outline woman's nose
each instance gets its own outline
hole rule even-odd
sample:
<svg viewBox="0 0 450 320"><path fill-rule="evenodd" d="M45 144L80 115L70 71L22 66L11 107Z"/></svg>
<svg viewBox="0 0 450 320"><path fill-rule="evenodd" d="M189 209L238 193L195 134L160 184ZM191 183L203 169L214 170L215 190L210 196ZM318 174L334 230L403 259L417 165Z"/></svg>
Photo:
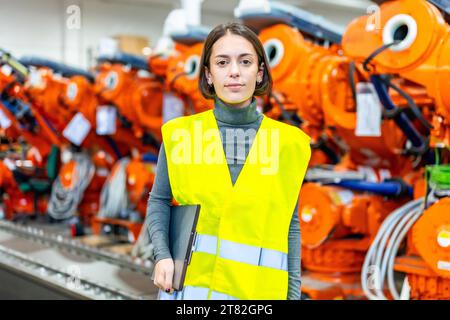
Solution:
<svg viewBox="0 0 450 320"><path fill-rule="evenodd" d="M233 77L238 77L240 74L240 70L237 62L231 62L230 67L230 76Z"/></svg>

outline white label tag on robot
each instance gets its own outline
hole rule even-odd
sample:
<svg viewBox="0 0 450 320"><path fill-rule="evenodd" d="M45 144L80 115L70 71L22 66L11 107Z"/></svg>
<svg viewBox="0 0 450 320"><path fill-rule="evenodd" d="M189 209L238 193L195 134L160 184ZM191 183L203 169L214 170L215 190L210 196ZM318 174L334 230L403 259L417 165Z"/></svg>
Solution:
<svg viewBox="0 0 450 320"><path fill-rule="evenodd" d="M31 68L29 73L28 80L29 85L34 88L43 88L44 86L44 82L43 80L41 71Z"/></svg>
<svg viewBox="0 0 450 320"><path fill-rule="evenodd" d="M0 109L0 124L1 128L6 129L10 127L12 123L11 121L6 115L3 111L4 110Z"/></svg>
<svg viewBox="0 0 450 320"><path fill-rule="evenodd" d="M358 83L356 88L357 106L357 120L355 134L356 136L381 137L381 129L382 107L377 94L374 87L372 83Z"/></svg>
<svg viewBox="0 0 450 320"><path fill-rule="evenodd" d="M82 113L78 112L72 119L69 123L65 128L63 132L63 136L76 145L80 146L83 142L90 131L91 125L88 120L84 117Z"/></svg>
<svg viewBox="0 0 450 320"><path fill-rule="evenodd" d="M115 107L111 106L100 106L97 108L96 119L96 133L99 135L112 135L116 133L116 111Z"/></svg>
<svg viewBox="0 0 450 320"><path fill-rule="evenodd" d="M184 114L184 103L181 99L170 93L166 92L165 91L163 98L163 124L171 119L183 116Z"/></svg>

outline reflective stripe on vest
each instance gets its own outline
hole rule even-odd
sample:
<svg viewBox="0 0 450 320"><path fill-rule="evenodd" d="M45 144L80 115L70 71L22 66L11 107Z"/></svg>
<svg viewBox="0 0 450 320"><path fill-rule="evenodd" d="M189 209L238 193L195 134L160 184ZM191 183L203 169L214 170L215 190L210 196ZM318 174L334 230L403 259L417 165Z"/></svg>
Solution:
<svg viewBox="0 0 450 320"><path fill-rule="evenodd" d="M158 299L161 300L207 300L208 298L209 288L189 286L185 286L182 290L178 292L176 291L171 294L165 292L161 290L159 292ZM239 300L239 299L229 295L215 291L211 291L210 300Z"/></svg>
<svg viewBox="0 0 450 320"><path fill-rule="evenodd" d="M267 249L225 240L220 240L220 249L219 256L222 258L258 266L262 266L287 271L287 254L279 251ZM208 235L197 234L193 247L193 251L207 253L215 255L216 253L217 243L218 239L214 236Z"/></svg>
<svg viewBox="0 0 450 320"><path fill-rule="evenodd" d="M217 250L217 237L215 236L196 234L195 241L193 247L193 251L196 251L203 252L215 255Z"/></svg>

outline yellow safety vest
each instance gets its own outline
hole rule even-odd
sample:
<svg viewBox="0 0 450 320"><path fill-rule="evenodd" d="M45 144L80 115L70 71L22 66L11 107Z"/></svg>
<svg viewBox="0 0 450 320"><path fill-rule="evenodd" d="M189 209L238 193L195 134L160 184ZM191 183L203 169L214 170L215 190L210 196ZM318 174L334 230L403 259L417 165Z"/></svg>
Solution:
<svg viewBox="0 0 450 320"><path fill-rule="evenodd" d="M264 116L253 142L243 167L234 185L232 183L217 123L212 110L193 115L173 119L161 126L167 161L169 179L174 199L181 205L200 204L201 208L197 229L197 234L190 263L188 267L183 290L177 294L177 299L286 299L288 287L287 255L288 251L288 232L293 213L311 154L310 138L298 128Z"/></svg>

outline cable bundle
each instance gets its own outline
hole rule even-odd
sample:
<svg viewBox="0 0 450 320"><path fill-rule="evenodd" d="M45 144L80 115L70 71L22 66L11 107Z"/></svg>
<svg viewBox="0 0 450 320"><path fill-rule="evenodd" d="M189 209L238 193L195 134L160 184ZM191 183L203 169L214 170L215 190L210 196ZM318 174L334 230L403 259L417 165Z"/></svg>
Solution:
<svg viewBox="0 0 450 320"><path fill-rule="evenodd" d="M84 153L75 153L73 156L73 160L76 164L73 171L72 184L72 188L67 189L62 185L60 176L54 181L48 206L47 212L53 219L60 220L64 220L73 217L79 204L83 198L84 192L90 183L95 173L95 167L88 155Z"/></svg>
<svg viewBox="0 0 450 320"><path fill-rule="evenodd" d="M129 205L128 194L126 188L126 169L129 162L129 158L123 158L118 161L111 172L113 172L108 177L101 191L99 216L105 218L119 218L122 213L127 210Z"/></svg>
<svg viewBox="0 0 450 320"><path fill-rule="evenodd" d="M420 217L423 211L423 198L411 201L392 212L383 222L366 256L361 273L361 280L363 291L369 299L376 300L388 300L384 293L384 288L386 281L390 293L395 300L399 300L403 298L396 288L394 276L394 262L401 244L409 230Z"/></svg>

